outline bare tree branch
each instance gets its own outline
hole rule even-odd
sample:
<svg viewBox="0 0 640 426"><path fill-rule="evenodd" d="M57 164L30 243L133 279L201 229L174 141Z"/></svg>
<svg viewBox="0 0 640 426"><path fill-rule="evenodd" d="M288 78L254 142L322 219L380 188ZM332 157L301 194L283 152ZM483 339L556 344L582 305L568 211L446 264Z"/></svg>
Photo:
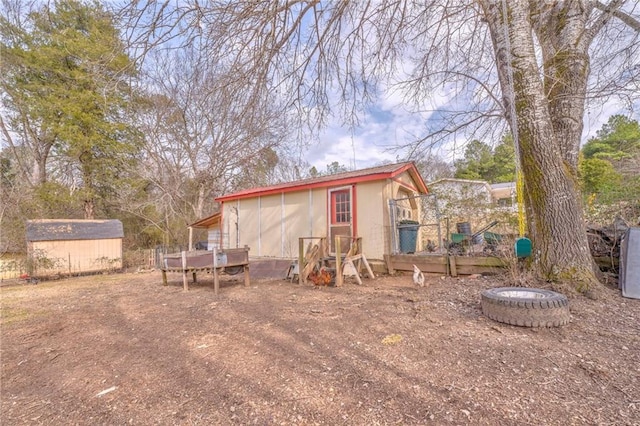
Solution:
<svg viewBox="0 0 640 426"><path fill-rule="evenodd" d="M608 15L615 17L637 32L640 32L640 20L630 14L620 10L620 6L625 2L621 0L616 0L607 5L597 0L592 1L593 6L603 12L600 19L596 23L589 31L597 32L606 22Z"/></svg>

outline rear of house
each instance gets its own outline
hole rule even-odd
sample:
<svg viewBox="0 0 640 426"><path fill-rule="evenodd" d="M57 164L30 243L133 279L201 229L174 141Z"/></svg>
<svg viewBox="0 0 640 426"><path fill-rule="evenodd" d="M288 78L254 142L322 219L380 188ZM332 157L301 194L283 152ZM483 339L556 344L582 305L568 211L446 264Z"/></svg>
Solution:
<svg viewBox="0 0 640 426"><path fill-rule="evenodd" d="M118 220L104 220L42 219L27 221L26 233L27 241L27 253L30 274L38 276L61 274L77 274L122 269L122 241L124 236L122 223Z"/></svg>
<svg viewBox="0 0 640 426"><path fill-rule="evenodd" d="M297 258L299 253L299 237L325 237L329 239L331 251L335 251L334 243L336 235L362 238L363 252L371 259L381 259L390 250L393 231L389 211L389 200L402 198L402 211L405 217L419 218L421 205L412 197L427 193L426 186L413 162L405 162L308 179L260 188L255 188L222 196L215 199L221 204L220 219L220 232L224 247L251 247L251 256L285 258Z"/></svg>

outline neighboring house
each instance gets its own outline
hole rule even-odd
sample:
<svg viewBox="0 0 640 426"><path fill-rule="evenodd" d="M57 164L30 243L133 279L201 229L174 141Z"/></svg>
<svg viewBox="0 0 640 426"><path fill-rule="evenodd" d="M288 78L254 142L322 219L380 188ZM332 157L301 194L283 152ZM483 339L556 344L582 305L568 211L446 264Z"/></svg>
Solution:
<svg viewBox="0 0 640 426"><path fill-rule="evenodd" d="M482 205L491 205L501 207L508 207L516 205L516 184L513 182L490 184L483 180L473 180L450 178L445 178L429 183L430 190L438 196L440 208L446 208L451 203L456 204L470 202L477 206Z"/></svg>
<svg viewBox="0 0 640 426"><path fill-rule="evenodd" d="M439 213L443 217L448 219L450 232L458 231L458 224L469 223L472 232L476 232L494 220L498 220L502 224L498 227L501 232L510 232L508 223L513 219L509 219L517 210L517 204L515 198L515 183L503 183L490 185L486 181L449 178L444 178L428 184L431 193L436 196Z"/></svg>
<svg viewBox="0 0 640 426"><path fill-rule="evenodd" d="M517 207L516 190L516 182L508 182L504 183L490 184L492 197L495 204L500 207L511 207L515 209Z"/></svg>
<svg viewBox="0 0 640 426"><path fill-rule="evenodd" d="M216 198L221 205L220 218L220 233L223 237L222 245L229 248L250 246L252 256L286 258L298 258L300 237L328 237L333 253L336 234L362 237L363 252L371 259L383 259L383 255L390 252L392 227L389 211L389 201L401 198L403 217L416 219L420 217L420 207L414 196L427 193L427 188L414 163L404 162L274 185L267 187L250 189Z"/></svg>
<svg viewBox="0 0 640 426"><path fill-rule="evenodd" d="M30 273L34 275L65 274L75 274L122 269L122 241L124 236L122 223L118 220L61 220L43 219L41 220L28 220L26 224L27 254L30 264Z"/></svg>
<svg viewBox="0 0 640 426"><path fill-rule="evenodd" d="M493 200L491 187L486 181L480 180L473 180L450 178L443 178L430 183L429 186L431 193L436 195L438 199L438 205L441 211L456 210L464 210L468 207L488 206L492 204Z"/></svg>

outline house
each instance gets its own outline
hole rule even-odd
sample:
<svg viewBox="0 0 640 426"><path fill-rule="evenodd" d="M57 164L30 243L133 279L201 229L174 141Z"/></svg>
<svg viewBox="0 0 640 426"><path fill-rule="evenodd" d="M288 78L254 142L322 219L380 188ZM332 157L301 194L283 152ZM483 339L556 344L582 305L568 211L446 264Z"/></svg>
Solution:
<svg viewBox="0 0 640 426"><path fill-rule="evenodd" d="M491 184L483 180L473 180L450 178L444 178L428 184L430 191L437 199L437 204L440 215L448 220L450 228L448 232L461 232L465 226L474 233L496 219L500 224L495 230L505 233L512 233L511 224L515 219L514 215L517 211L517 204L515 200L515 182Z"/></svg>
<svg viewBox="0 0 640 426"><path fill-rule="evenodd" d="M491 194L494 202L497 206L507 208L512 208L513 210L517 210L516 183L514 182L507 182L505 183L498 183L490 185L491 189Z"/></svg>
<svg viewBox="0 0 640 426"><path fill-rule="evenodd" d="M75 274L122 269L122 243L124 235L122 223L118 220L104 220L42 219L40 220L28 220L26 224L27 252L27 257L30 264L29 272L33 275Z"/></svg>
<svg viewBox="0 0 640 426"><path fill-rule="evenodd" d="M220 203L220 231L223 247L234 248L249 246L254 257L297 258L299 254L299 237L328 237L331 252L335 251L335 235L362 237L362 250L368 258L381 260L390 250L393 230L389 209L391 199L401 199L396 205L404 218L419 219L420 205L415 196L427 193L427 187L413 162L403 162L274 185L266 187L250 189L217 197L216 201Z"/></svg>
<svg viewBox="0 0 640 426"><path fill-rule="evenodd" d="M430 192L437 197L438 207L442 215L453 219L465 221L467 216L479 214L479 208L487 208L491 206L493 202L491 187L486 181L480 180L473 180L450 178L443 178L429 183Z"/></svg>

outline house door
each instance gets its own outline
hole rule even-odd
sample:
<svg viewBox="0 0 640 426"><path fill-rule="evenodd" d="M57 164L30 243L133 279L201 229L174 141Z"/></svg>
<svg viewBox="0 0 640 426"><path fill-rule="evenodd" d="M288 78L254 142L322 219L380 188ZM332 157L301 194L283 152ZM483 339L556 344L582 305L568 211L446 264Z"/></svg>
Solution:
<svg viewBox="0 0 640 426"><path fill-rule="evenodd" d="M343 188L330 191L330 201L329 205L330 213L329 229L330 245L330 249L332 253L336 253L335 240L335 235L353 236L352 229L353 229L352 214L353 209L352 200L351 188ZM341 253L346 253L350 245L350 240L345 238L341 242Z"/></svg>

